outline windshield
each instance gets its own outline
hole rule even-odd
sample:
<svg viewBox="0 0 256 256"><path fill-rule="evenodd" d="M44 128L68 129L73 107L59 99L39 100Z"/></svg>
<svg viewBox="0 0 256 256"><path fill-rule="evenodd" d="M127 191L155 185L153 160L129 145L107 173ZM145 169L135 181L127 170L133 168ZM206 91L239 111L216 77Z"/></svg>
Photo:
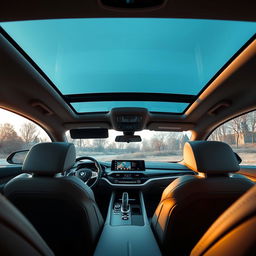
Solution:
<svg viewBox="0 0 256 256"><path fill-rule="evenodd" d="M94 157L98 160L104 161L121 160L135 160L156 161L165 162L174 161L178 161L182 160L182 153L183 147L185 142L189 140L190 136L190 132L164 132L148 131L136 132L136 135L140 135L143 141L139 142L128 143L124 142L115 142L115 138L117 135L121 135L124 133L111 130L109 130L109 139L74 139L76 140L70 138L69 132L66 133L69 142L71 142L75 144L77 152L77 157L84 156L89 156Z"/></svg>

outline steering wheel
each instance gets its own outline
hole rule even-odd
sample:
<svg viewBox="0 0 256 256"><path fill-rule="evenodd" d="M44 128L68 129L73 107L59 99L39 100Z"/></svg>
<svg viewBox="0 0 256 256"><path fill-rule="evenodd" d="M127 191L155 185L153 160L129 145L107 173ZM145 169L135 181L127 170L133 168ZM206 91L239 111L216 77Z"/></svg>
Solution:
<svg viewBox="0 0 256 256"><path fill-rule="evenodd" d="M95 158L87 156L81 156L83 157L78 157L76 160L76 162L78 162L82 160L89 160L94 163L97 170L98 171L94 171L89 168L83 167L83 164L78 164L76 169L74 173L74 175L81 179L81 180L92 188L93 187L97 184L101 176L103 171L101 166L97 160ZM87 183L91 183L89 182L93 180L95 180L90 185Z"/></svg>

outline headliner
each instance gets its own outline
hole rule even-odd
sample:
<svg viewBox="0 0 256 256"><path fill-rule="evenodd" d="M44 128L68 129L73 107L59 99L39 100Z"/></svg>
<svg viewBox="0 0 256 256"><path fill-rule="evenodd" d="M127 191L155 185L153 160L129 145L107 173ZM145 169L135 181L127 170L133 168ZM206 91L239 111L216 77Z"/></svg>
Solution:
<svg viewBox="0 0 256 256"><path fill-rule="evenodd" d="M23 20L40 19L63 18L101 17L151 17L174 18L212 19L233 20L256 21L255 8L255 1L253 0L246 1L242 0L235 1L231 0L217 0L213 1L197 0L191 1L167 0L166 2L161 8L136 10L113 9L105 8L101 5L99 0L82 0L64 1L60 0L50 1L40 0L36 1L26 0L14 0L10 2L6 1L1 4L0 21Z"/></svg>

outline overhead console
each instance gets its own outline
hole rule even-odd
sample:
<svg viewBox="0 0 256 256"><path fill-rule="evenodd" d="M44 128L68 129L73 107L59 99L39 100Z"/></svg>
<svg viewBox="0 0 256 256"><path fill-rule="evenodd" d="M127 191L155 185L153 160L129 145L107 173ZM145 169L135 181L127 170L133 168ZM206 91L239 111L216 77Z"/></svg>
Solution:
<svg viewBox="0 0 256 256"><path fill-rule="evenodd" d="M144 129L145 128L148 117L149 114L147 109L145 108L113 108L110 113L110 118L112 125L113 128L118 131L131 132L140 131Z"/></svg>

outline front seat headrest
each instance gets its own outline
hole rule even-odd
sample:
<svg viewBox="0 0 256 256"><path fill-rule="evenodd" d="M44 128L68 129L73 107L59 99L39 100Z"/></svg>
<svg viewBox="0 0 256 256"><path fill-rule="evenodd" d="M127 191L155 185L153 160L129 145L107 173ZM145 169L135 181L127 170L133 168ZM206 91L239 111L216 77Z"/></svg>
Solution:
<svg viewBox="0 0 256 256"><path fill-rule="evenodd" d="M39 143L32 147L25 159L22 169L23 171L40 175L52 175L63 172L69 169L74 165L76 158L76 153L74 144L70 143L60 142L52 142L48 143Z"/></svg>
<svg viewBox="0 0 256 256"><path fill-rule="evenodd" d="M184 147L183 156L184 158L183 163L188 167L193 170L197 172L211 174L217 174L233 172L239 171L240 168L237 160L235 155L233 151L228 144L222 142L214 141L191 141L185 143Z"/></svg>

